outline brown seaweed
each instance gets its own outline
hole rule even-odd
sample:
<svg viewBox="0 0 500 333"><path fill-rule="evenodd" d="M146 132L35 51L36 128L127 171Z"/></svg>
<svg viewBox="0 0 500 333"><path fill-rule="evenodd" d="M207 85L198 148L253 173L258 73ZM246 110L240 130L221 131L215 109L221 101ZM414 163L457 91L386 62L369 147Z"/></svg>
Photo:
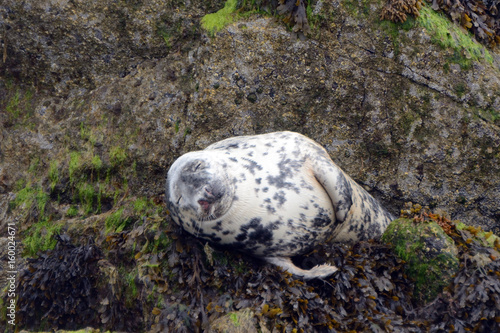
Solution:
<svg viewBox="0 0 500 333"><path fill-rule="evenodd" d="M449 16L452 21L460 25L465 29L470 30L478 40L493 47L500 43L500 16L499 12L500 0L487 0L483 2L482 0L427 0L435 11L441 10ZM418 17L422 2L419 0L388 0L381 13L381 19L390 20L396 22L405 22L408 15Z"/></svg>
<svg viewBox="0 0 500 333"><path fill-rule="evenodd" d="M422 5L422 0L389 0L383 8L381 14L381 20L389 20L395 22L400 22L402 23L406 21L408 15L412 15L414 17L419 17L419 11Z"/></svg>
<svg viewBox="0 0 500 333"><path fill-rule="evenodd" d="M500 326L500 242L495 243L495 248L487 247L475 235L481 233L472 227L460 230L447 218L419 209L408 211L417 220L436 220L458 245L461 265L459 272L434 302L424 306L414 296L415 282L406 275L406 263L397 257L390 246L374 241L346 245L332 244L320 246L309 254L292 258L295 264L305 269L327 262L338 267L339 271L327 279L303 281L276 267L243 254L213 248L172 225L165 232L142 225L132 230L108 235L101 245L106 249L105 254L92 242L79 246L72 245L66 236L59 237L56 249L41 253L37 259L30 259L28 267L20 276L19 289L19 315L23 328L39 328L44 321L50 329L93 327L122 331L175 332L201 332L207 330L215 319L240 310L249 309L255 316L257 325L263 330L318 332L374 331L403 332L443 332L453 330L464 331L495 332ZM128 305L120 290L123 286L111 281L113 275L105 272L120 264L129 267L149 266L141 272L142 282L136 280L137 294ZM157 240L165 239L161 246L150 247ZM134 242L142 250L132 251Z"/></svg>

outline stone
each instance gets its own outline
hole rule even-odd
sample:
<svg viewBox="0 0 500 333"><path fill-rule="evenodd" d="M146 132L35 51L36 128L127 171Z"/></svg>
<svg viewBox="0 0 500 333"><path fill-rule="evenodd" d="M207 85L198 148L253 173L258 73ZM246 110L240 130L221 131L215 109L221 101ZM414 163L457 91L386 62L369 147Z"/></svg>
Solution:
<svg viewBox="0 0 500 333"><path fill-rule="evenodd" d="M411 219L400 218L394 221L389 225L382 237L382 241L392 244L395 253L402 259L407 262L408 267L407 272L409 277L415 280L415 296L419 301L428 302L432 301L442 289L450 283L453 277L457 272L459 267L458 250L453 241L443 230L438 224L432 221L415 222Z"/></svg>

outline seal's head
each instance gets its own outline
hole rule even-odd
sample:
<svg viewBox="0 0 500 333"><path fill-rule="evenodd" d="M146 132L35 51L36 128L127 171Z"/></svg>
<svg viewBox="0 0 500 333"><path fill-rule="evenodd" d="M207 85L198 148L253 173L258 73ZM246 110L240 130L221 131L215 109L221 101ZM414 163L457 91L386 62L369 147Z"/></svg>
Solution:
<svg viewBox="0 0 500 333"><path fill-rule="evenodd" d="M185 228L190 224L197 222L211 221L219 218L225 214L229 209L234 198L234 185L230 180L224 167L213 154L202 151L198 151L188 153L182 156L175 161L168 172L166 186L166 194L167 204L175 222L181 225Z"/></svg>

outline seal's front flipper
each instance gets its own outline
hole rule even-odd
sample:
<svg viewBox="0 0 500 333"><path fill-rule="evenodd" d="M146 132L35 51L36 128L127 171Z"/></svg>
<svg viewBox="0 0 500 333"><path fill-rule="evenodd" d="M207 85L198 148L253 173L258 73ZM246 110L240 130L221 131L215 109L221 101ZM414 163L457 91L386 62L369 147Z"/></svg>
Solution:
<svg viewBox="0 0 500 333"><path fill-rule="evenodd" d="M265 257L264 259L268 262L280 267L292 274L300 277L306 280L309 280L315 278L326 278L334 273L339 269L336 267L328 264L318 265L309 270L305 270L298 267L294 264L289 257Z"/></svg>

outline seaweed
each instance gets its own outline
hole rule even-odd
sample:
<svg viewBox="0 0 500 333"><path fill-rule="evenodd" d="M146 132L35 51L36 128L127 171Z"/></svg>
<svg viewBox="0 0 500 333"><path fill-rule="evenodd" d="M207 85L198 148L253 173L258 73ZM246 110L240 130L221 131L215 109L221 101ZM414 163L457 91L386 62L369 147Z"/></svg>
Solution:
<svg viewBox="0 0 500 333"><path fill-rule="evenodd" d="M58 242L54 250L41 253L37 259L28 259L28 268L21 272L18 284L19 296L18 304L19 308L19 322L29 328L39 328L43 322L51 328L55 329L63 327L69 329L76 328L90 322L95 322L96 312L92 310L95 306L93 296L96 292L95 286L98 275L98 269L97 262L102 256L100 249L93 244L91 239L87 245L78 247L74 246L67 235L57 236Z"/></svg>
<svg viewBox="0 0 500 333"><path fill-rule="evenodd" d="M500 16L499 12L500 0L487 0L483 2L482 0L426 0L431 4L431 8L436 11L443 11L452 21L473 33L478 40L493 47L500 43ZM405 22L409 14L415 17L419 17L419 11L423 4L421 0L388 0L386 4L383 8L380 16L382 20L386 19L395 22Z"/></svg>
<svg viewBox="0 0 500 333"><path fill-rule="evenodd" d="M450 17L452 21L473 32L477 39L493 47L500 42L500 17L498 12L500 1L494 0L484 2L480 0L432 0L432 9L436 10L442 10Z"/></svg>
<svg viewBox="0 0 500 333"><path fill-rule="evenodd" d="M404 273L405 263L394 255L389 246L372 242L362 242L351 246L334 244L321 246L310 254L292 258L297 265L307 269L329 259L340 271L329 279L304 282L285 272L254 258L241 254L207 250L207 245L177 230L181 234L166 252L170 253L168 261L173 276L169 283L178 287L168 289L165 307L160 311L152 332L174 331L199 332L209 328L209 323L217 318L235 311L250 308L259 319L260 324L267 323L268 329L275 328L282 332L301 331L305 332L370 331L372 327L379 327L391 331L404 330L410 332L420 332L423 323L407 320L408 314L413 312L413 282L407 279Z"/></svg>
<svg viewBox="0 0 500 333"><path fill-rule="evenodd" d="M382 20L389 20L395 22L399 22L403 23L407 20L407 16L410 15L417 17L419 16L419 11L422 6L422 0L389 0L383 8L380 16Z"/></svg>
<svg viewBox="0 0 500 333"><path fill-rule="evenodd" d="M493 331L498 327L499 313L498 301L500 297L499 260L495 248L485 247L480 239L474 238L473 231L457 229L448 218L428 211L418 206L407 213L415 217L416 222L424 220L437 220L451 236L459 248L461 264L459 272L433 302L423 305L414 297L415 282L406 275L407 264L395 255L390 246L376 241L365 241L349 245L332 244L319 246L309 254L292 258L295 264L306 269L326 261L338 267L339 271L327 279L304 281L259 260L242 254L211 248L208 244L194 238L179 229L174 229L168 232L177 240L167 247L169 269L171 274L163 308L159 310L152 332L174 331L201 332L208 329L215 319L245 309L251 309L260 325L270 330L285 332L403 331L410 332L445 331L462 328L466 330ZM474 261L487 263L481 269L470 263ZM441 315L446 317L442 323L439 319Z"/></svg>
<svg viewBox="0 0 500 333"><path fill-rule="evenodd" d="M446 217L416 205L405 208L402 213L418 222L429 220L437 221L454 241L459 250L460 268L450 284L430 303L423 305L415 298L415 281L407 276L407 264L394 253L391 246L377 241L365 241L352 244L323 244L310 253L292 258L295 264L305 269L327 262L339 268L330 278L304 281L256 258L224 248L212 248L209 244L190 235L171 222L165 231L157 228L160 218L149 220L133 229L106 235L101 244L103 251L91 241L81 246L72 245L68 236L57 236L58 244L54 250L41 253L37 259L29 259L28 268L21 273L19 281L19 319L24 328L72 329L86 327L97 327L105 330L163 332L207 332L216 319L240 312L251 312L257 329L262 331L297 332L373 332L426 332L463 331L493 332L498 330L500 323L500 241L495 237L493 244L487 243L495 236L473 227L460 227Z"/></svg>
<svg viewBox="0 0 500 333"><path fill-rule="evenodd" d="M240 10L253 11L267 11L273 14L278 14L283 17L283 21L292 27L292 39L298 38L305 40L305 35L312 31L308 22L307 13L307 4L306 0L254 0L252 1L242 1L239 7Z"/></svg>
<svg viewBox="0 0 500 333"><path fill-rule="evenodd" d="M294 34L302 39L305 37L305 34L310 33L311 29L308 23L305 3L303 2L306 0L279 0L280 5L277 8L278 13L284 16L284 21L289 24L293 26L292 30Z"/></svg>
<svg viewBox="0 0 500 333"><path fill-rule="evenodd" d="M77 329L90 326L108 329L137 331L141 324L141 309L139 305L127 306L125 298L121 296L120 285L116 278L116 270L104 260L102 251L90 238L86 245L76 246L72 244L69 235L56 235L57 244L55 249L39 253L39 257L35 259L28 259L28 267L21 272L17 287L19 291L18 304L18 324L24 328L31 329ZM106 270L114 273L105 274Z"/></svg>
<svg viewBox="0 0 500 333"><path fill-rule="evenodd" d="M454 238L461 243L467 251L463 258L462 266L450 285L432 302L418 311L417 315L427 317L434 331L445 331L464 332L468 331L487 332L500 332L500 260L491 253L497 252L490 248L486 248L476 242L471 240L466 233L460 231L454 234Z"/></svg>

